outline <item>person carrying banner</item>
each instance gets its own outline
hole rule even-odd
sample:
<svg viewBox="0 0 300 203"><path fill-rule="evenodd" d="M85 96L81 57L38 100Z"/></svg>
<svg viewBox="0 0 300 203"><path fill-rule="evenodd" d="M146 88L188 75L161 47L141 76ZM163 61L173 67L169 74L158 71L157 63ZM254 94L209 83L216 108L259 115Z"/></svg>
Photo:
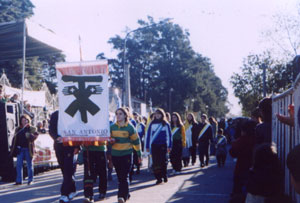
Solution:
<svg viewBox="0 0 300 203"><path fill-rule="evenodd" d="M206 114L202 114L201 117L201 123L199 123L200 130L201 128L198 138L198 147L199 153L200 167L203 168L206 164L207 167L209 163L209 146L211 141L212 143L212 128L208 121L207 120L207 116ZM204 155L206 159L205 160L205 165L204 164Z"/></svg>
<svg viewBox="0 0 300 203"><path fill-rule="evenodd" d="M127 201L130 197L129 190L129 174L131 169L132 163L132 159L133 147L137 152L139 162L141 162L141 152L140 141L139 137L136 132L136 130L133 126L129 121L129 114L125 108L118 108L115 113L117 122L110 127L111 137L111 143L112 147L111 154L112 161L116 171L118 179L119 184L118 189L118 202L123 203Z"/></svg>
<svg viewBox="0 0 300 203"><path fill-rule="evenodd" d="M186 138L184 125L182 123L180 115L176 112L173 112L171 118L172 122L171 126L172 132L172 149L170 153L170 158L172 166L174 170L174 174L176 175L180 174L180 172L182 168L182 152L184 147L185 149L186 145Z"/></svg>
<svg viewBox="0 0 300 203"><path fill-rule="evenodd" d="M28 181L28 185L30 185L33 181L33 173L34 175L33 168L32 160L34 153L34 141L38 136L38 134L36 128L30 125L31 121L30 117L25 114L20 117L20 126L16 129L14 138L13 139L13 144L11 152L11 155L17 157L17 162L16 169L17 173L15 186L16 185L20 185L22 184L23 176L23 159L25 159L27 164Z"/></svg>
<svg viewBox="0 0 300 203"><path fill-rule="evenodd" d="M59 111L55 111L51 116L50 120L49 133L52 138L53 138L54 142L54 148L57 160L63 176L63 182L61 186L61 192L60 203L63 203L68 202L72 199L77 195L75 181L76 162L75 164L74 161L74 154L77 154L80 148L76 147L68 146L64 146L62 142L62 138L58 133L57 129L58 123L58 119Z"/></svg>
<svg viewBox="0 0 300 203"><path fill-rule="evenodd" d="M99 199L100 201L105 199L106 194L107 190L107 165L106 150L107 152L106 145L106 141L99 143L99 146L83 146L82 148L83 152L84 172L84 195L85 197L84 201L88 203L89 202L93 202L94 200L93 186L94 182L94 178L98 178L96 177L99 176Z"/></svg>
<svg viewBox="0 0 300 203"><path fill-rule="evenodd" d="M190 157L192 157L192 165L194 165L196 161L197 142L197 138L199 133L197 130L198 130L197 124L198 126L198 124L193 113L188 113L187 115L187 119L185 122L184 127L185 125L186 141L186 148L188 148L188 157L185 158L183 157L184 166L188 166L188 165L190 161Z"/></svg>
<svg viewBox="0 0 300 203"><path fill-rule="evenodd" d="M145 144L146 150L146 151L151 153L153 162L152 165L154 175L156 179L157 179L156 184L160 184L162 183L162 179L164 179L164 183L168 181L167 174L167 153L169 153L172 147L171 130L169 123L167 122L165 113L163 109L158 108L155 113L155 115L154 119L150 124L147 131L147 136Z"/></svg>

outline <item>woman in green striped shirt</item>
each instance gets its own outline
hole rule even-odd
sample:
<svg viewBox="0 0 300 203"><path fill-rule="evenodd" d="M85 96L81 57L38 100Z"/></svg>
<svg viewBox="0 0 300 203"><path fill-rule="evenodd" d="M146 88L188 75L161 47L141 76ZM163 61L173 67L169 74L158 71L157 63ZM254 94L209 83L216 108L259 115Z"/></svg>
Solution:
<svg viewBox="0 0 300 203"><path fill-rule="evenodd" d="M116 122L110 128L112 143L112 148L111 152L112 160L114 166L117 174L119 185L118 198L118 202L123 203L130 198L129 189L129 173L131 169L133 148L137 151L139 162L141 162L141 153L140 140L135 128L131 124L129 121L129 114L127 110L123 108L118 108L115 113L116 115Z"/></svg>

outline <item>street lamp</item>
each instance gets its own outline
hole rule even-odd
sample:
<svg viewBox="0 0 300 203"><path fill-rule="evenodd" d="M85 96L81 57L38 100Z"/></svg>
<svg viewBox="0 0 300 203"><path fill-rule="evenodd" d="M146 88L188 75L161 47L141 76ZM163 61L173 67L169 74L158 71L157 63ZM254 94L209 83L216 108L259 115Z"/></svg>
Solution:
<svg viewBox="0 0 300 203"><path fill-rule="evenodd" d="M171 95L174 90L172 87L169 91L169 113L171 113Z"/></svg>
<svg viewBox="0 0 300 203"><path fill-rule="evenodd" d="M194 103L195 99L193 99L195 98L191 99L191 111L194 112Z"/></svg>
<svg viewBox="0 0 300 203"><path fill-rule="evenodd" d="M267 67L265 63L262 64L263 74L263 96L266 97L266 69Z"/></svg>
<svg viewBox="0 0 300 203"><path fill-rule="evenodd" d="M173 18L168 18L158 23L154 23L150 25L140 28L133 30L127 33L124 40L123 60L123 64L125 79L125 91L124 104L129 107L130 110L131 108L131 96L130 79L130 72L128 64L127 66L125 61L126 57L126 43L128 38L131 33L145 29L151 27L158 25L167 23L171 21L172 19Z"/></svg>

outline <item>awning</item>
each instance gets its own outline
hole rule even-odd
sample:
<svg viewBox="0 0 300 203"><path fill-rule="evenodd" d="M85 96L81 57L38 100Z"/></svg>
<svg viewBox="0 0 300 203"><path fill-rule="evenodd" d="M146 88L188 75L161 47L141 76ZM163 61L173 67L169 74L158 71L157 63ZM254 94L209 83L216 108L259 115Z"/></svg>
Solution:
<svg viewBox="0 0 300 203"><path fill-rule="evenodd" d="M52 31L42 27L41 25L38 25L26 20L25 22L26 26L26 57L40 56L62 52L62 49L57 48L57 44L56 40L57 36ZM2 23L0 25L0 61L22 58L23 56L23 28L24 24L23 20L18 22L14 22Z"/></svg>

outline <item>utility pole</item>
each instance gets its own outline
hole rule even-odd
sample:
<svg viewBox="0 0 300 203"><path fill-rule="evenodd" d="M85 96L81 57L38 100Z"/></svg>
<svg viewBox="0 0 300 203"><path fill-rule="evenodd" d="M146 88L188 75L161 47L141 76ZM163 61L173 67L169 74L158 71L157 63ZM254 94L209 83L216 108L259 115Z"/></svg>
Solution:
<svg viewBox="0 0 300 203"><path fill-rule="evenodd" d="M168 18L158 23L154 23L150 25L133 30L127 33L124 39L123 61L124 75L124 92L125 90L124 99L124 105L129 107L130 110L131 108L131 95L130 78L130 73L129 66L130 65L126 64L126 46L127 40L130 34L136 32L136 31L140 31L148 28L151 27L168 23L172 20L172 18Z"/></svg>
<svg viewBox="0 0 300 203"><path fill-rule="evenodd" d="M262 64L263 74L263 96L266 97L266 69L267 67L265 63Z"/></svg>

